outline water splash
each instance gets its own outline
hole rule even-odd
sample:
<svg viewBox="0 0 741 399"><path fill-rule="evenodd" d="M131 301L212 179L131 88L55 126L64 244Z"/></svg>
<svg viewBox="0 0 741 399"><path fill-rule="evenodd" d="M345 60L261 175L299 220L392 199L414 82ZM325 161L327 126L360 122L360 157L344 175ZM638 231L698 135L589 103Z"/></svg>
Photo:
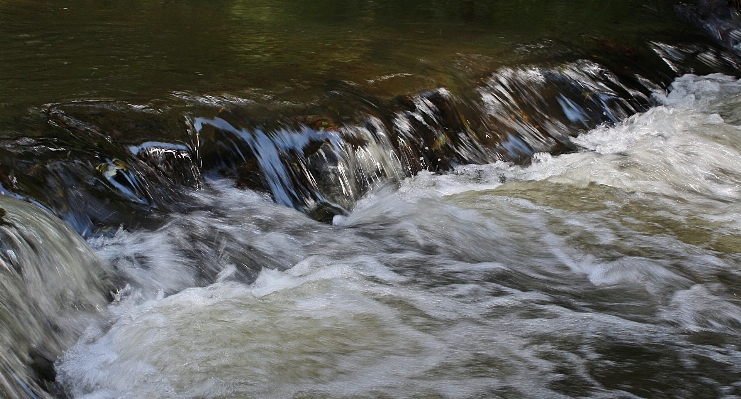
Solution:
<svg viewBox="0 0 741 399"><path fill-rule="evenodd" d="M738 392L738 341L741 319L738 264L741 227L739 176L738 79L719 75L701 77L689 75L676 80L668 94L656 93L658 105L615 124L602 124L571 139L581 150L564 154L536 153L527 165L498 161L483 165L460 165L445 175L424 170L400 182L398 189L371 190L345 217L335 217L332 225L316 222L253 191L237 189L226 179L208 180L198 195L201 211L171 215L170 223L154 231L123 232L91 241L128 287L120 292L100 326L93 326L57 364L58 382L69 396L119 397L164 396L264 397L381 395L574 397L654 396L659 397L730 396ZM231 123L218 127L232 134L246 134ZM306 143L288 135L280 143ZM316 133L307 127L283 132ZM569 118L554 98L560 118ZM214 117L202 123L225 124Z"/></svg>
<svg viewBox="0 0 741 399"><path fill-rule="evenodd" d="M35 206L4 196L0 196L0 312L0 342L4 350L0 354L0 393L6 398L25 398L25 393L44 398L50 397L47 391L53 391L54 371L52 365L59 355L73 343L87 326L107 305L105 294L109 286L107 269L81 238L66 225Z"/></svg>

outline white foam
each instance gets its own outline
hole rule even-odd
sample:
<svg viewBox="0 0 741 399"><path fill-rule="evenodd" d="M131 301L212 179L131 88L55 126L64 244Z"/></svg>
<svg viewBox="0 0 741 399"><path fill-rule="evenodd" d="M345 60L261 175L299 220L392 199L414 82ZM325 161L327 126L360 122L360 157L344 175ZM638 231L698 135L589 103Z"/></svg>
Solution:
<svg viewBox="0 0 741 399"><path fill-rule="evenodd" d="M721 391L731 370L710 375L691 366L696 355L728 362L741 357L737 348L697 345L687 333L725 334L737 339L741 312L731 281L738 281L738 251L731 246L741 235L739 130L727 102L736 100L738 81L721 76L681 78L661 105L613 126L603 126L579 137L580 152L558 156L538 154L530 165L496 164L460 167L448 175L423 173L402 182L400 190L381 187L359 202L354 211L330 227L310 220L292 210L271 205L261 196L218 184L202 199L213 211L176 216L169 226L154 232L122 233L96 246L105 259L139 259L131 254L147 254L149 267L125 272L133 284L109 310L108 322L91 329L58 363L59 381L73 398L149 397L434 396L457 397L486 396L509 388L524 397L560 397L551 384L561 378L577 380L601 397L626 395L599 375L616 368L626 346L653 353L658 346L664 359L680 359L660 366L667 373L702 374L702 384ZM211 242L218 249L195 264L181 252L185 246L208 249ZM237 277L247 261L265 266L250 285ZM212 280L199 287L189 287L201 267L213 271ZM166 283L145 283L148 275Z"/></svg>

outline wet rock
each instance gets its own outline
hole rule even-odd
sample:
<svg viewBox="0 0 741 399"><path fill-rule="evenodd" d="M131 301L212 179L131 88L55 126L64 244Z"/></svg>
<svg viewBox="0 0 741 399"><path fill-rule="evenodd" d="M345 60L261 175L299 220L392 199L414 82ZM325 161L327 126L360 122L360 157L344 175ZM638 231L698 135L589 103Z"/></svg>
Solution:
<svg viewBox="0 0 741 399"><path fill-rule="evenodd" d="M391 176L395 179L399 179L398 162L393 166L389 163L394 150L381 123L377 122L356 126L349 124L338 126L332 119L311 114L307 115L290 116L278 121L266 121L232 109L219 113L217 118L197 118L195 124L203 144L200 151L205 170L216 169L223 175L235 178L238 186L267 191L276 202L292 207L320 220L330 220L334 215L345 214L351 209L354 203L374 182ZM386 146L382 151L378 145Z"/></svg>
<svg viewBox="0 0 741 399"><path fill-rule="evenodd" d="M458 134L466 130L456 112L450 112L451 108L442 94L438 92L433 92L417 96L400 96L394 99L393 106L398 109L394 122L394 132L398 136L397 143L398 147L404 146L409 153L411 159L419 158L421 162L417 166L415 161L408 167L411 169L427 169L433 171L443 171L448 170L455 164L464 163L468 160L455 150L455 140Z"/></svg>
<svg viewBox="0 0 741 399"><path fill-rule="evenodd" d="M191 149L184 145L156 142L146 142L139 145L128 147L135 157L154 169L162 176L168 179L174 184L194 188L196 189L201 187L201 174L200 167L194 153Z"/></svg>
<svg viewBox="0 0 741 399"><path fill-rule="evenodd" d="M178 185L164 178L154 169L136 158L126 149L108 144L97 143L100 150L92 152L64 130L55 129L56 137L52 139L23 137L12 141L0 142L0 161L13 178L12 192L15 196L33 198L73 226L80 234L89 235L112 226L129 225L139 225L154 212L181 209L185 206Z"/></svg>
<svg viewBox="0 0 741 399"><path fill-rule="evenodd" d="M103 102L54 104L39 113L43 128L21 134L0 143L0 183L4 189L22 197L34 198L69 223L81 234L88 235L122 225L140 226L154 222L164 213L185 210L189 205L184 192L201 187L201 169L196 146L189 143L197 140L187 118L167 110L161 110L148 106ZM160 139L173 138L172 142L149 141L153 134Z"/></svg>
<svg viewBox="0 0 741 399"><path fill-rule="evenodd" d="M677 6L677 11L689 22L702 30L735 55L736 57L741 56L741 15L739 12L739 0L733 0L726 1L718 0L704 0L694 4L682 4Z"/></svg>
<svg viewBox="0 0 741 399"><path fill-rule="evenodd" d="M342 215L353 208L356 195L360 192L357 180L345 178L349 172L337 153L330 144L324 142L319 149L308 157L306 163L309 171L314 180L318 199L321 205L321 213L327 215L318 217L322 219L330 218L338 214Z"/></svg>
<svg viewBox="0 0 741 399"><path fill-rule="evenodd" d="M51 105L44 112L46 130L0 144L0 183L5 190L35 198L83 233L108 229L115 225L188 209L182 192L200 188L205 174L232 179L236 186L266 193L276 202L325 221L350 211L356 201L374 186L403 179L422 170L446 172L461 164L501 161L524 163L536 152L562 153L577 150L569 138L601 123L612 123L638 111L648 100L644 93L626 86L619 77L594 62L582 61L551 68L506 68L482 79L478 85L455 95L443 89L382 99L363 92L359 86L343 82L328 82L324 95L306 104L240 102L232 104L222 101L210 107L202 104L183 110L102 101ZM607 53L619 51L633 57L636 49L612 42L597 43Z"/></svg>
<svg viewBox="0 0 741 399"><path fill-rule="evenodd" d="M331 119L327 117L316 115L307 115L305 116L302 115L294 117L297 122L310 128L317 131L322 130L339 130L339 125Z"/></svg>
<svg viewBox="0 0 741 399"><path fill-rule="evenodd" d="M15 177L12 172L9 173L5 172L3 168L0 168L0 183L5 189L9 191L13 191L15 189L16 181Z"/></svg>
<svg viewBox="0 0 741 399"><path fill-rule="evenodd" d="M340 85L321 103L312 105L311 110L327 112L255 117L253 111L236 107L221 110L215 118L195 118L194 129L200 139L199 153L205 170L216 170L224 176L235 179L237 186L268 192L276 202L300 210L317 219L326 221L351 210L355 202L373 186L385 181L398 181L424 169L437 172L450 171L455 165L499 161L526 163L534 152L564 153L577 150L570 137L603 123L615 122L640 109L647 98L642 92L627 87L616 77L597 64L582 62L555 68L505 69L484 80L471 97L456 97L444 89L413 95L398 96L385 103L352 87ZM343 119L340 125L336 114L355 112L355 119ZM345 110L349 103L358 108Z"/></svg>
<svg viewBox="0 0 741 399"><path fill-rule="evenodd" d="M197 150L202 169L206 172L215 171L223 177L234 179L237 186L257 191L270 192L260 169L260 162L248 144L237 132L219 128L213 124L202 122L196 118L196 128L199 138L199 146ZM222 117L229 115L222 112L218 115ZM226 123L227 119L222 119Z"/></svg>
<svg viewBox="0 0 741 399"><path fill-rule="evenodd" d="M346 216L348 212L343 209L335 207L331 204L318 204L317 206L309 210L308 215L314 220L327 224L331 224L336 216Z"/></svg>
<svg viewBox="0 0 741 399"><path fill-rule="evenodd" d="M257 160L254 156L248 158L242 163L235 168L236 175L231 176L235 178L236 185L241 188L245 188L257 191L266 191L266 186L263 180ZM227 175L226 173L222 171L222 175Z"/></svg>

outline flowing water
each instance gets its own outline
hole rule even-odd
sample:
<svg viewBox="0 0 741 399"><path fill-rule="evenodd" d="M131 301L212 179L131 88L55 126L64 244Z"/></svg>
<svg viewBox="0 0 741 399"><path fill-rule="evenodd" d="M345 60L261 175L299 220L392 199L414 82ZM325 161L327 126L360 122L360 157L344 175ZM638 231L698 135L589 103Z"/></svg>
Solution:
<svg viewBox="0 0 741 399"><path fill-rule="evenodd" d="M721 2L627 1L269 1L88 1L36 2L0 0L0 321L0 396L11 398L131 398L446 397L741 398L741 81L737 80L741 51L741 16Z"/></svg>

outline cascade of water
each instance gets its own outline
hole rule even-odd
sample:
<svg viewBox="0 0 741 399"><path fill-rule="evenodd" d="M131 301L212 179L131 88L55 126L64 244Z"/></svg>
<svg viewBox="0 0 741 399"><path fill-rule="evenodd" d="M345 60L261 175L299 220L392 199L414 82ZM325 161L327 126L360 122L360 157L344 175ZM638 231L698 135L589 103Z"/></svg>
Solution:
<svg viewBox="0 0 741 399"><path fill-rule="evenodd" d="M103 327L93 328L57 362L58 382L71 397L300 397L397 396L462 397L731 397L738 395L741 352L738 343L741 320L739 250L741 240L739 100L741 81L721 74L703 77L688 75L676 80L668 94L656 93L657 106L612 125L599 126L572 139L581 150L557 156L538 153L527 166L504 162L459 166L445 174L423 171L401 182L398 190L378 190L360 200L348 216L335 218L333 225L318 223L249 190L239 190L224 179L209 182L198 195L206 210L172 215L170 223L155 231L123 231L91 242L131 285L111 306Z"/></svg>
<svg viewBox="0 0 741 399"><path fill-rule="evenodd" d="M504 68L487 77L465 95L457 95L443 88L420 94L398 96L390 100L379 99L356 88L340 85L312 108L295 107L261 116L253 102L227 98L215 103L213 99L185 98L187 107L199 106L185 114L173 107L169 109L96 102L51 105L45 114L54 137L18 138L3 145L3 164L11 178L2 186L8 191L38 199L85 236L124 224L132 227L147 221L131 219L132 210L151 217L185 209L190 203L184 193L200 186L204 175L216 172L234 180L236 185L268 193L276 202L302 211L319 220L330 221L333 216L346 214L369 188L384 183L395 183L422 170L444 172L462 164L502 161L526 163L535 152L563 153L577 149L570 139L582 131L604 123L613 123L646 108L650 102L646 93L657 86L644 78L627 83L597 63L583 60L551 67ZM143 129L173 140L169 142L136 139ZM37 191L41 183L56 189Z"/></svg>
<svg viewBox="0 0 741 399"><path fill-rule="evenodd" d="M741 83L729 76L741 69L741 15L724 0L704 0L676 6L674 0L588 1L344 1L218 0L177 4L153 0L120 3L71 0L64 3L1 0L0 47L6 55L0 77L0 396L9 398L270 397L741 397L740 294L741 200Z"/></svg>
<svg viewBox="0 0 741 399"><path fill-rule="evenodd" d="M105 308L107 302L105 293L110 287L106 282L107 268L80 237L66 225L36 206L5 196L0 196L0 320L0 343L3 349L0 355L0 395L7 398L48 397L49 382L54 382L53 361L73 343L95 316Z"/></svg>

